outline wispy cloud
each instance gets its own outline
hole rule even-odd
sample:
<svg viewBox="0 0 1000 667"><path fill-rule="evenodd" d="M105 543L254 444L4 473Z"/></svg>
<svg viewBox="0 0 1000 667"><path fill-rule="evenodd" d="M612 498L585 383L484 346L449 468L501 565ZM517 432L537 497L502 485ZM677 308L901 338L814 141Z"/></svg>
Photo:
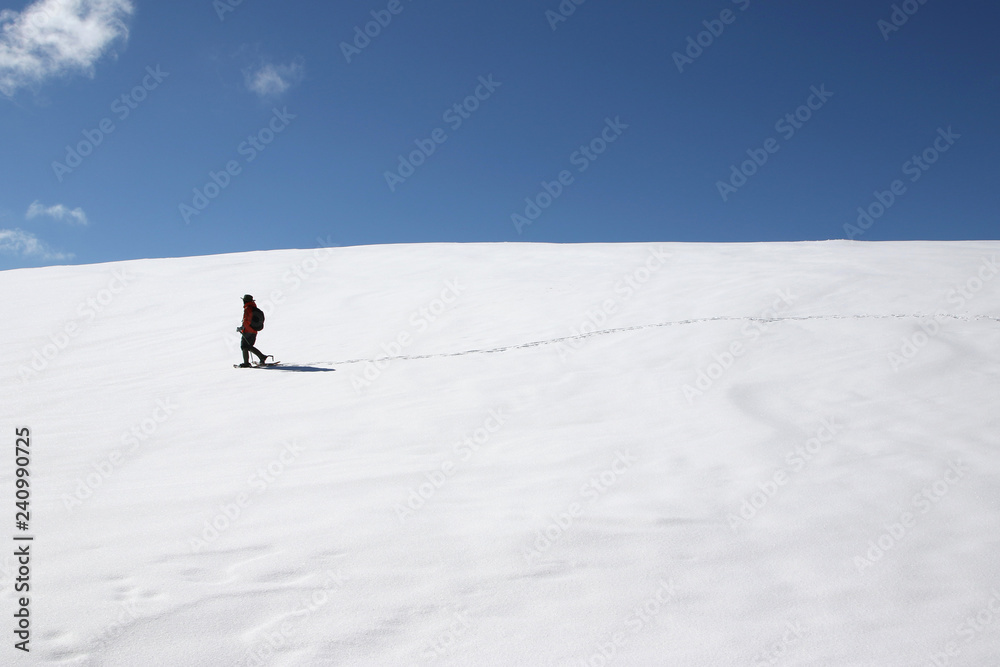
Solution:
<svg viewBox="0 0 1000 667"><path fill-rule="evenodd" d="M11 254L27 258L37 258L45 260L67 260L73 258L72 254L55 252L33 234L19 229L0 229L0 253Z"/></svg>
<svg viewBox="0 0 1000 667"><path fill-rule="evenodd" d="M92 76L94 65L115 40L128 38L128 29L124 22L135 11L131 0L38 0L21 11L0 10L0 93L9 97L22 87L40 83L48 78L74 72Z"/></svg>
<svg viewBox="0 0 1000 667"><path fill-rule="evenodd" d="M264 63L256 67L244 70L244 75L247 88L262 98L271 98L280 96L290 88L300 83L304 75L304 67L301 61L296 61L286 65L282 64L277 65L270 63Z"/></svg>
<svg viewBox="0 0 1000 667"><path fill-rule="evenodd" d="M59 204L47 207L36 200L29 207L26 213L26 217L28 220L41 216L45 216L53 218L60 221L66 221L72 225L77 225L86 226L88 222L85 212L79 207L71 210L63 204Z"/></svg>

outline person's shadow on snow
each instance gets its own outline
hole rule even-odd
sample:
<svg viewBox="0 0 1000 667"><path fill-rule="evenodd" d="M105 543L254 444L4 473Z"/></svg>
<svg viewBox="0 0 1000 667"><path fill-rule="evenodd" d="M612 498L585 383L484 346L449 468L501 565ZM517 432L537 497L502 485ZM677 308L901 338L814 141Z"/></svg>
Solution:
<svg viewBox="0 0 1000 667"><path fill-rule="evenodd" d="M291 365L276 365L272 366L256 367L259 369L274 372L286 371L293 372L333 372L337 369L329 368L322 368L313 366Z"/></svg>

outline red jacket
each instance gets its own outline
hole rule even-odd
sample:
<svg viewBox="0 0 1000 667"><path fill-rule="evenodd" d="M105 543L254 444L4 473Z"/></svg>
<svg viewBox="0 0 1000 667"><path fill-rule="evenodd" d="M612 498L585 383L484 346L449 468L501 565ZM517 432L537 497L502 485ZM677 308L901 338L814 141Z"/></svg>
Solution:
<svg viewBox="0 0 1000 667"><path fill-rule="evenodd" d="M244 304L243 328L243 332L249 334L258 332L251 325L251 321L253 310L256 304L253 300Z"/></svg>

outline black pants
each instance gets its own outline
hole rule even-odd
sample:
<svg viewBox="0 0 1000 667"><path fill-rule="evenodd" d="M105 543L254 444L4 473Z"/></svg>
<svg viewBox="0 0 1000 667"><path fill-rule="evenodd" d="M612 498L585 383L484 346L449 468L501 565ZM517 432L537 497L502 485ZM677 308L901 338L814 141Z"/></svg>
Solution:
<svg viewBox="0 0 1000 667"><path fill-rule="evenodd" d="M244 363L249 363L249 352L253 352L262 361L267 357L254 346L257 335L255 331L254 333L242 333L241 347Z"/></svg>

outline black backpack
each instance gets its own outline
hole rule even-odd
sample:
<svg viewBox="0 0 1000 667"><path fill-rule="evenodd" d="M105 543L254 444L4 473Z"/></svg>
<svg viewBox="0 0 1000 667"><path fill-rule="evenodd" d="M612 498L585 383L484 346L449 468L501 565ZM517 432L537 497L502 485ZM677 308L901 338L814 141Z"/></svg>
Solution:
<svg viewBox="0 0 1000 667"><path fill-rule="evenodd" d="M253 329L260 332L264 326L265 316L262 310L255 306L254 306L252 310L250 324Z"/></svg>

